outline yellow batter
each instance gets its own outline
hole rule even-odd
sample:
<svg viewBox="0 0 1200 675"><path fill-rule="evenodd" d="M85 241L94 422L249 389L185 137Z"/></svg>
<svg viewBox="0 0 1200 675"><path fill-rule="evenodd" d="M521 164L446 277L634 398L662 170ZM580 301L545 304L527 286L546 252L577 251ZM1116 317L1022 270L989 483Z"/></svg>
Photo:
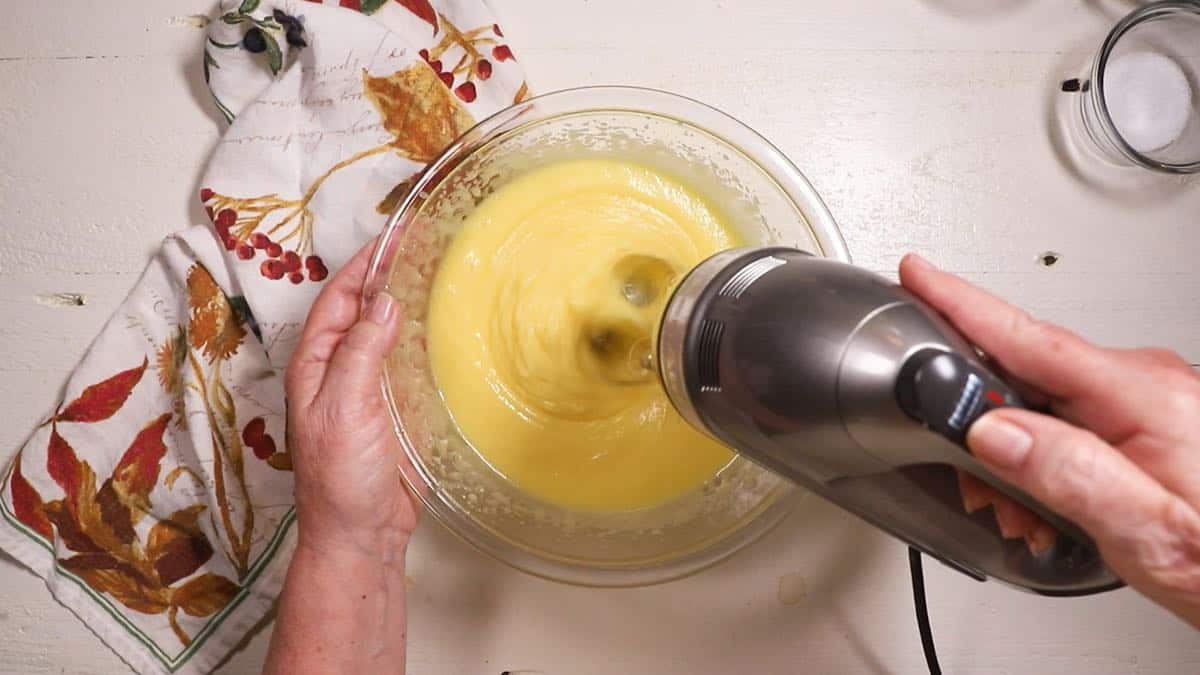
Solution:
<svg viewBox="0 0 1200 675"><path fill-rule="evenodd" d="M732 459L728 450L691 428L672 407L655 376L631 384L617 376L652 340L669 288L633 303L625 295L630 274L644 273L646 260L664 262L678 276L714 252L740 244L739 239L701 197L673 179L636 164L604 160L579 160L555 164L524 174L483 200L447 249L434 283L428 324L428 343L434 377L461 433L490 465L518 487L539 498L571 508L598 511L629 510L661 504L698 487Z"/></svg>

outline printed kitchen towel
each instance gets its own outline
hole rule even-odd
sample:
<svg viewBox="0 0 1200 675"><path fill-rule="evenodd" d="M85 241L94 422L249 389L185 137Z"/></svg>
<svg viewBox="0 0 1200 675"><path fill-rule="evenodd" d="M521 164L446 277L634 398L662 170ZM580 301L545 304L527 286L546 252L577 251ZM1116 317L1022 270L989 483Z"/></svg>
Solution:
<svg viewBox="0 0 1200 675"><path fill-rule="evenodd" d="M0 546L44 579L50 591L137 672L209 672L268 613L282 583L294 541L291 459L284 441L285 405L282 376L310 303L326 278L380 229L416 171L474 122L527 96L522 72L483 0L224 0L208 29L202 64L216 107L230 123L212 157L198 196L212 221L168 237L136 286L104 328L66 384L64 399L48 413L6 470L0 501Z"/></svg>

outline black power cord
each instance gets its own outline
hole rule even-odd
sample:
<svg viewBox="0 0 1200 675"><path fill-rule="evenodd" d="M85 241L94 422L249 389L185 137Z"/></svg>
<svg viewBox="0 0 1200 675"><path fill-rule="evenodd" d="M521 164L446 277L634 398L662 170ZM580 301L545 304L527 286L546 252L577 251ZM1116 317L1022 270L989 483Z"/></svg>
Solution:
<svg viewBox="0 0 1200 675"><path fill-rule="evenodd" d="M923 650L930 675L942 675L935 648L927 609L921 553L917 549L910 547L908 551L915 611Z"/></svg>

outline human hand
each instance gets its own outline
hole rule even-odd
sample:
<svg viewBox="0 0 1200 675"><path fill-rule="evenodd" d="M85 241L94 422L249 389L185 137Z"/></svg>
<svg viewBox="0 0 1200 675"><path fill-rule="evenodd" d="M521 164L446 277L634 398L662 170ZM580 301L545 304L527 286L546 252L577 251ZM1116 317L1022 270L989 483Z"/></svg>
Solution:
<svg viewBox="0 0 1200 675"><path fill-rule="evenodd" d="M1126 583L1200 628L1200 377L1177 354L1157 349L1120 350L1099 348L1063 328L1031 319L1026 313L953 275L938 271L920 258L909 255L900 263L900 283L941 313L1012 378L1025 386L1021 392L1033 407L1048 407L1055 417L1018 409L1000 409L987 413L970 428L966 443L987 469L1082 527L1096 542L1105 561Z"/></svg>
<svg viewBox="0 0 1200 675"><path fill-rule="evenodd" d="M288 444L293 456L299 539L280 598L278 615L263 673L296 675L339 672L404 673L407 626L405 600L405 554L417 517L417 504L402 483L400 471L405 458L393 430L380 383L384 361L397 339L400 325L395 302L384 293L369 301L365 316L360 317L361 291L372 247L367 245L328 282L311 308L303 334L287 370Z"/></svg>
<svg viewBox="0 0 1200 675"><path fill-rule="evenodd" d="M385 292L370 301L364 317L360 316L361 292L372 248L370 244L353 257L324 287L311 309L299 344L291 359L286 378L289 444L294 458L296 503L300 546L341 553L354 551L385 562L403 555L417 519L418 506L402 482L399 466L406 461L393 427L380 384L385 358L396 342L400 323L395 302Z"/></svg>

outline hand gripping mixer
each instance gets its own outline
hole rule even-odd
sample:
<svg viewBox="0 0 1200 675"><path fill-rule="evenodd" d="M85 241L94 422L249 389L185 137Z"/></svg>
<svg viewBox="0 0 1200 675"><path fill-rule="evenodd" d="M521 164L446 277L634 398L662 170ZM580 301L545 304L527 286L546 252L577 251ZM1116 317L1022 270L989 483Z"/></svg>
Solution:
<svg viewBox="0 0 1200 675"><path fill-rule="evenodd" d="M888 280L860 268L785 247L728 250L704 261L687 274L668 301L660 324L653 362L674 406L692 425L750 459L842 507L957 570L980 580L994 578L1044 595L1080 595L1116 588L1122 583L1103 563L1093 542L1078 527L990 473L964 448L965 433L982 414L996 407L1023 405L1011 388L986 365L975 348L925 304ZM1022 539L1004 539L989 510L965 512L955 471L967 471L1033 511L1060 532L1050 549L1034 555Z"/></svg>

